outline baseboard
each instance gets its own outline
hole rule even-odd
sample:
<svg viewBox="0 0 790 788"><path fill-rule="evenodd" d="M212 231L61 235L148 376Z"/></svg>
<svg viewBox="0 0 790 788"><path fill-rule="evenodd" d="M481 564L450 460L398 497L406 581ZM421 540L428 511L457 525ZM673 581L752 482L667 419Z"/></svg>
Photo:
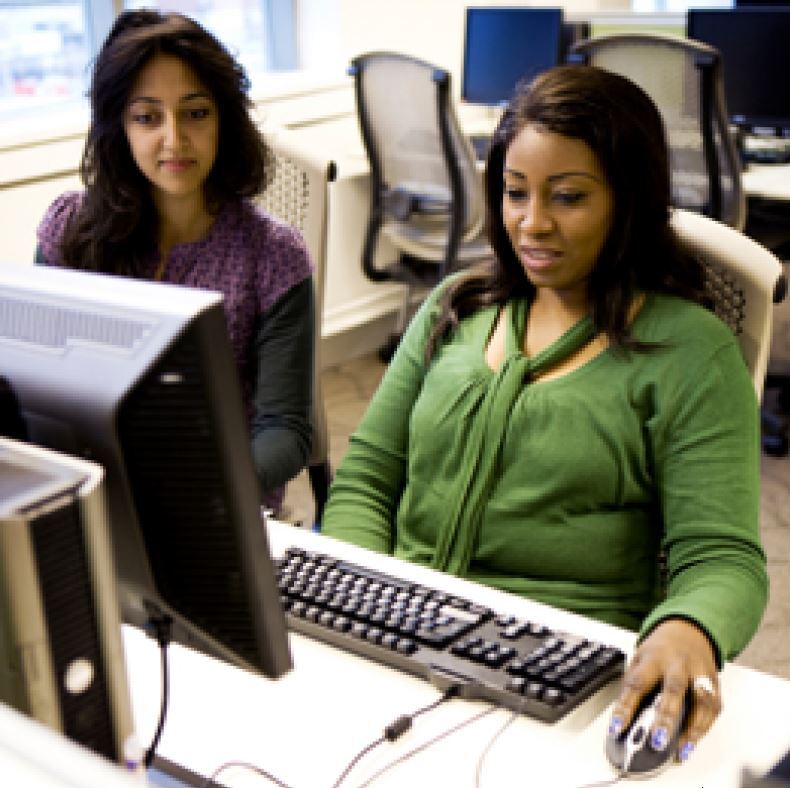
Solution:
<svg viewBox="0 0 790 788"><path fill-rule="evenodd" d="M328 368L353 359L375 352L386 343L396 324L396 316L393 312L380 316L363 324L341 332L323 336L321 344L321 364L323 368Z"/></svg>

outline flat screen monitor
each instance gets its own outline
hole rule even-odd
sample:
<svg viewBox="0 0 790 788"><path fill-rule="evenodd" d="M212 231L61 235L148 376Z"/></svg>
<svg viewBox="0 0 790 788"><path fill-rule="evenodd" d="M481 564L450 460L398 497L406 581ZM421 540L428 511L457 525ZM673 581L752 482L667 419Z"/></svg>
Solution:
<svg viewBox="0 0 790 788"><path fill-rule="evenodd" d="M710 45L721 51L726 101L731 122L746 132L785 137L790 137L790 82L787 78L790 70L790 7L743 7L731 9L690 9L687 18L687 36Z"/></svg>
<svg viewBox="0 0 790 788"><path fill-rule="evenodd" d="M563 13L561 8L537 7L474 7L466 9L466 19L462 90L462 98L468 102L493 106L503 105L509 101L516 85L561 62L563 33Z"/></svg>
<svg viewBox="0 0 790 788"><path fill-rule="evenodd" d="M291 667L287 633L269 549L237 375L226 328L221 295L210 291L49 267L0 263L0 356L3 376L10 382L20 406L30 442L100 464L105 470L109 526L119 581L120 606L126 622L145 627L161 620L171 623L173 639L239 666L275 678Z"/></svg>

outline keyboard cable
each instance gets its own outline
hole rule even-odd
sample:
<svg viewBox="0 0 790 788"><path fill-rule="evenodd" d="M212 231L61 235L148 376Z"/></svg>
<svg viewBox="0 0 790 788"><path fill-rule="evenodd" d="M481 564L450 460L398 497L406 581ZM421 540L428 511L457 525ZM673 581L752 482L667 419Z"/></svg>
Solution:
<svg viewBox="0 0 790 788"><path fill-rule="evenodd" d="M405 753L381 768L357 788L366 788L385 773L391 769L430 747L467 726L497 711L499 707L491 705L481 711L449 728L411 750Z"/></svg>
<svg viewBox="0 0 790 788"><path fill-rule="evenodd" d="M407 715L401 715L385 727L383 735L369 744L356 754L333 784L331 788L338 788L352 770L362 758L378 746L386 741L395 741L410 729L415 718L432 710L457 695L459 691L459 685L453 684L436 700L412 713ZM281 788L292 788L288 784L260 767L246 761L227 761L220 766L201 784L201 788L211 788L221 772L232 767L246 768L267 779Z"/></svg>
<svg viewBox="0 0 790 788"><path fill-rule="evenodd" d="M366 755L386 741L394 742L411 728L413 721L419 716L433 710L443 703L457 696L460 690L460 684L451 684L438 699L408 715L401 715L386 727L382 736L367 745L355 755L330 788L338 788L352 770L361 760Z"/></svg>

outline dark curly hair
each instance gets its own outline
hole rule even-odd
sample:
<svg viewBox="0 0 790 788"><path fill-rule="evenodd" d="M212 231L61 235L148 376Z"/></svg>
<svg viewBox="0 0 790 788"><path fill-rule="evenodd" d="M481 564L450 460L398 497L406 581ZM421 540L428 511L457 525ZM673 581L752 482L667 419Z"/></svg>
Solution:
<svg viewBox="0 0 790 788"><path fill-rule="evenodd" d="M669 223L670 175L665 129L657 107L644 91L626 78L593 66L565 65L547 70L528 83L519 85L495 132L486 165L485 192L488 237L494 252L494 259L452 283L443 294L440 315L429 340L426 358L430 359L439 341L451 332L461 318L490 304L503 304L512 296L530 296L534 291L508 238L502 215L505 153L514 139L528 125L585 142L598 158L614 197L613 227L588 282L592 321L614 347L643 347L630 338L628 320L634 297L639 291L657 291L674 294L705 304L703 267L682 250Z"/></svg>
<svg viewBox="0 0 790 788"><path fill-rule="evenodd" d="M156 55L165 54L177 57L192 69L218 106L219 134L216 158L204 186L208 209L215 214L225 203L253 196L264 191L273 170L273 155L250 114L249 81L243 69L220 42L196 22L180 14L141 10L120 13L95 60L89 94L92 114L79 172L86 188L80 209L67 224L60 250L65 264L75 268L136 276L157 248L158 218L151 199L149 182L135 164L124 130L123 119L131 91L142 68Z"/></svg>

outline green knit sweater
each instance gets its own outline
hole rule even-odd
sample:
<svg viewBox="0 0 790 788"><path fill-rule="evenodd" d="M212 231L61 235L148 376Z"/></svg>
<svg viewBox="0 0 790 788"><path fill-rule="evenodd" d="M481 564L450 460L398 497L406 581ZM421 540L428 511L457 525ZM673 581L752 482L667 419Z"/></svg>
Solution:
<svg viewBox="0 0 790 788"><path fill-rule="evenodd" d="M661 346L646 352L608 350L563 377L529 383L530 369L571 351L590 337L589 319L580 322L537 358L527 360L521 352L528 307L522 300L508 304L507 359L496 373L485 364L484 348L496 322L497 308L486 308L465 319L426 368L422 357L426 339L437 313L438 290L427 300L411 324L338 469L323 522L323 533L528 597L646 633L665 617L678 616L698 622L715 644L720 662L742 650L758 626L767 598L765 560L759 539L759 418L754 389L733 334L713 314L684 300L651 293L632 326L635 338ZM662 543L667 555L667 594L661 592L658 555Z"/></svg>

